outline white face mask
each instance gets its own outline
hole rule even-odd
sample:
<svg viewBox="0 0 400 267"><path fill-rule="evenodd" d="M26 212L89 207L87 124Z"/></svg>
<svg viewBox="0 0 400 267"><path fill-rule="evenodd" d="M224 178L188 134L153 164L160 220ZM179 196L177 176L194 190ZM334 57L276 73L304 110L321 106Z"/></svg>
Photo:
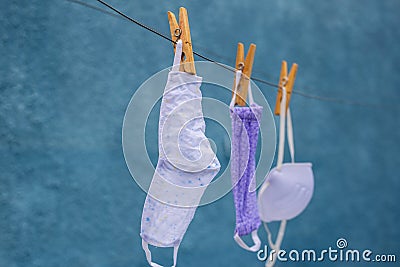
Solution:
<svg viewBox="0 0 400 267"><path fill-rule="evenodd" d="M281 169L279 170L275 168L270 171L266 179L267 186L259 193L260 217L265 222L269 222L285 220L289 220L299 215L307 206L312 198L314 185L314 180L311 163L287 163L282 165Z"/></svg>
<svg viewBox="0 0 400 267"><path fill-rule="evenodd" d="M311 163L294 163L294 151L293 130L290 110L288 109L287 116L288 144L292 162L283 164L285 136L286 108L286 90L283 88L280 110L280 126L279 145L277 166L270 171L259 191L258 197L259 215L264 224L268 234L268 241L271 248L279 251L286 227L286 221L299 215L307 206L312 198L314 187L314 179ZM266 222L281 221L279 231L276 242L273 243L270 231L267 226ZM268 261L266 266L273 266L276 260L276 256L272 261Z"/></svg>
<svg viewBox="0 0 400 267"><path fill-rule="evenodd" d="M205 130L205 124L202 111L200 86L201 82L201 77L178 71L182 50L182 44L180 40L177 45L174 61L174 66L169 74L167 83L164 93L160 111L159 132L159 157L156 169L143 209L141 227L142 246L146 254L147 260L151 266L160 266L159 264L152 262L151 255L148 244L160 247L174 247L174 267L176 264L178 249L184 235L193 217L202 196L207 186L219 171L220 164L207 139L204 134Z"/></svg>

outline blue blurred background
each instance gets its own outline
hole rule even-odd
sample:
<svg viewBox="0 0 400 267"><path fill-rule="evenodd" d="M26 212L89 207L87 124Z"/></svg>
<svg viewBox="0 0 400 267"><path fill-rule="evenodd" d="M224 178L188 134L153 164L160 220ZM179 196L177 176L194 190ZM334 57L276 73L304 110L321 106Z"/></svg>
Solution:
<svg viewBox="0 0 400 267"><path fill-rule="evenodd" d="M135 184L125 164L121 144L121 129L125 110L133 93L150 76L171 64L172 58L171 44L131 23L71 2L60 0L1 0L0 14L0 266L15 267L24 266L59 267L68 266L147 266L140 244L140 219L145 193ZM326 249L342 237L346 238L350 248L371 250L378 253L400 255L399 203L400 180L399 169L400 113L398 108L400 76L400 31L399 24L400 4L399 0L351 0L317 1L310 0L250 1L227 0L211 1L134 1L108 0L114 5L130 15L168 35L169 31L166 11L171 10L177 13L181 4L188 9L194 49L228 65L234 65L237 41L257 43L257 49L253 75L277 82L281 59L299 63L299 69L295 90L307 93L375 104L377 106L363 106L334 103L293 95L291 105L294 119L297 160L313 162L316 179L315 195L310 205L302 215L289 222L283 249ZM178 260L178 266L263 266L254 254L243 251L233 242L234 218L233 198L231 193L215 203L199 208L182 243ZM171 249L154 249L155 259L169 265L171 261ZM259 83L270 104L275 105L275 90ZM305 265L347 266L351 263L327 262ZM158 155L154 148L149 152L153 159ZM300 265L295 263L278 263L277 266ZM87 3L100 7L94 0L83 0ZM260 229L260 235L265 243L265 231ZM393 266L397 264L379 264L379 266Z"/></svg>

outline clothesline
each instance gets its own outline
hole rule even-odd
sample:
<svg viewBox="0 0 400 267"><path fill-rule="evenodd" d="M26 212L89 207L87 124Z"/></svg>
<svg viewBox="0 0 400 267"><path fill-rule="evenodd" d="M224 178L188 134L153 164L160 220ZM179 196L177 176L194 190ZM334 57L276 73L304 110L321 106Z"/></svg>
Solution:
<svg viewBox="0 0 400 267"><path fill-rule="evenodd" d="M111 16L121 19L125 19L149 31L170 42L177 43L174 40L141 22L125 14L119 10L107 3L101 0L95 0L98 2L115 12L115 13L109 11L87 3L83 2L79 0L66 0L98 11ZM372 108L382 108L388 109L388 107L386 106L375 104L357 101L352 101L347 99L321 96L307 93L296 89L291 93L299 95L303 97L320 101L342 104L350 105L355 106L360 106ZM230 71L235 72L235 68L224 65L213 59L197 52L193 51L193 54L207 61L211 62L215 64ZM277 89L280 86L277 84L254 76L250 78L253 79L252 80L269 86ZM220 58L224 58L223 57L213 52L213 54ZM252 72L257 72L256 70Z"/></svg>

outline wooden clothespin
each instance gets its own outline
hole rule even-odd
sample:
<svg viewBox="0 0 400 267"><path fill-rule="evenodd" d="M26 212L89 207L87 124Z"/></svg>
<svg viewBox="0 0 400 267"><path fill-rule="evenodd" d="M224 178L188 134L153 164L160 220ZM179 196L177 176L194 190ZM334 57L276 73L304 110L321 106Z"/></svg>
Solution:
<svg viewBox="0 0 400 267"><path fill-rule="evenodd" d="M171 36L172 40L177 41L180 39L182 40L182 58L180 67L180 71L186 72L192 74L197 74L195 69L193 52L191 40L190 30L187 11L185 7L180 7L179 12L179 25L174 14L170 11L168 11L168 17L170 28ZM176 45L174 43L174 52Z"/></svg>
<svg viewBox="0 0 400 267"><path fill-rule="evenodd" d="M282 87L285 87L287 96L286 99L286 110L288 109L291 96L297 72L298 66L295 62L291 68L288 77L288 72L287 63L286 61L282 61L281 71L280 75L279 86L276 103L275 110L275 115L280 115L280 105L282 98Z"/></svg>
<svg viewBox="0 0 400 267"><path fill-rule="evenodd" d="M239 42L238 45L236 59L236 64L235 66L236 70L242 70L242 77L240 81L238 90L236 94L235 103L241 106L245 106L248 92L248 87L250 80L254 59L256 49L256 45L252 43L247 53L246 58L244 58L244 44ZM235 76L233 88L233 94L234 94L236 83L236 74Z"/></svg>

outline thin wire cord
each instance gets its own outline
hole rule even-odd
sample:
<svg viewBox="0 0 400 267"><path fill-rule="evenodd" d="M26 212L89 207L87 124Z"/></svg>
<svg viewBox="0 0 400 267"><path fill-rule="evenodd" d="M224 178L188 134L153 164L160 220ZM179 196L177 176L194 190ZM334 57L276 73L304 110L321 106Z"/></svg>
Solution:
<svg viewBox="0 0 400 267"><path fill-rule="evenodd" d="M368 103L348 100L339 98L327 97L309 94L298 90L292 90L293 94L296 94L304 97L321 101L336 103L350 105L366 107L375 108L390 108L389 106L385 106L377 104Z"/></svg>
<svg viewBox="0 0 400 267"><path fill-rule="evenodd" d="M114 13L103 9L93 5L89 4L88 3L77 0L68 0L66 1L81 5L86 7L100 12L114 17L120 19L125 19L119 15L118 15Z"/></svg>
<svg viewBox="0 0 400 267"><path fill-rule="evenodd" d="M168 37L162 34L146 25L128 16L122 12L105 2L101 0L95 0L97 1L103 5L117 13L126 19L149 31L150 31L159 36L171 42L175 43L177 42ZM73 1L77 3L79 1L74 0ZM67 0L70 1L72 0Z"/></svg>
<svg viewBox="0 0 400 267"><path fill-rule="evenodd" d="M114 17L127 20L134 23L139 26L159 36L160 37L173 43L177 43L175 41L165 35L142 23L132 18L115 8L109 4L101 0L95 0L113 11L118 14L118 15L103 9L87 3L83 2L79 0L66 0L95 10ZM303 97L317 100L322 101L350 105L367 107L376 108L388 108L388 106L381 105L347 100L338 98L328 97L310 94L300 91L296 89L292 91L293 93ZM235 72L235 68L227 66L197 52L193 51L193 54L205 60L213 63L221 67L230 71ZM269 86L275 88L279 88L278 84L259 78L253 76L251 79L258 82ZM219 55L214 52L211 53L215 55L220 58L228 59ZM203 48L204 51L208 49Z"/></svg>

